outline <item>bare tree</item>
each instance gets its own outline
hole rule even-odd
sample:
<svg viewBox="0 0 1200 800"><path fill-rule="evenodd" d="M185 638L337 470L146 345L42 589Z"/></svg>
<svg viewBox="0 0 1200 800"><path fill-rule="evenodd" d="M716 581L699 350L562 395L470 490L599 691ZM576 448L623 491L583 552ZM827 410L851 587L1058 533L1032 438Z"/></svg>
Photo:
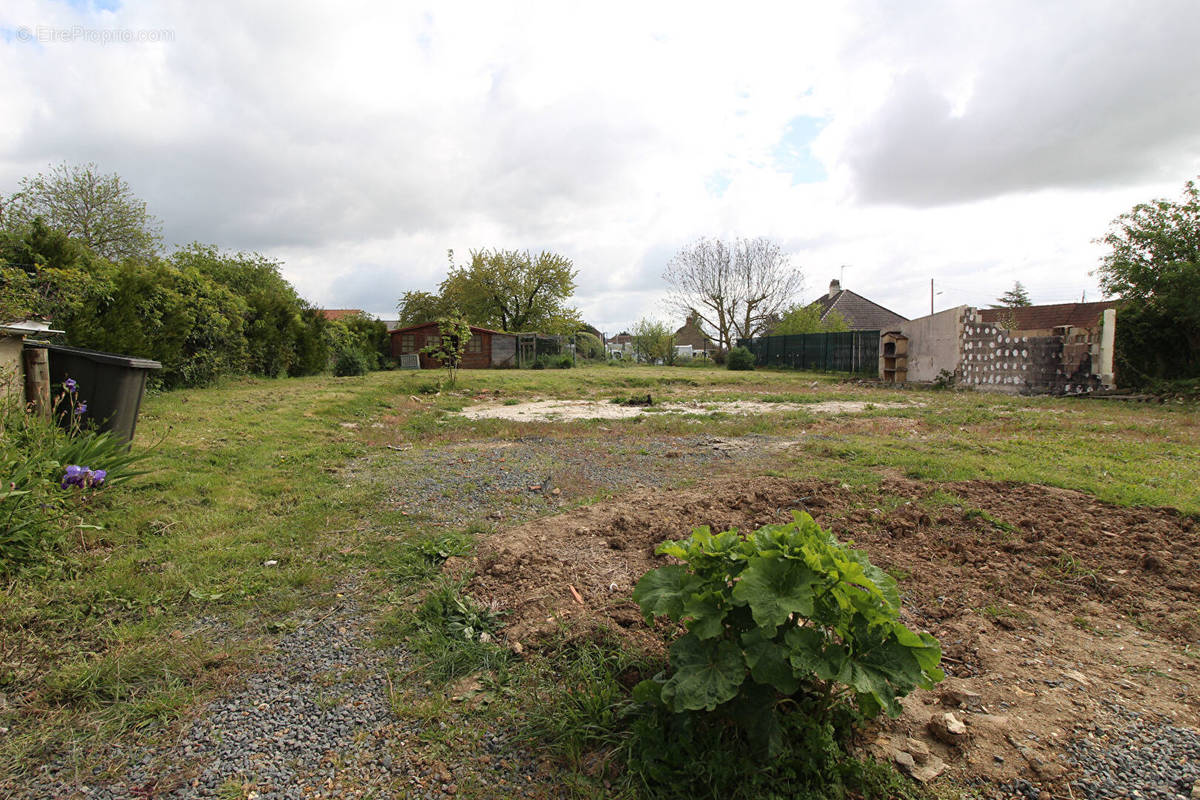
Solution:
<svg viewBox="0 0 1200 800"><path fill-rule="evenodd" d="M720 347L727 350L740 338L750 338L761 333L769 323L789 306L803 285L802 273L790 265L789 256L775 243L762 237L753 239L738 239L731 245L716 239L701 239L679 251L668 264L663 276L669 288L668 305L681 314L695 313L715 334Z"/></svg>
<svg viewBox="0 0 1200 800"><path fill-rule="evenodd" d="M779 245L765 238L737 241L734 256L734 273L740 296L740 312L732 324L737 338L752 338L758 335L789 306L803 287L803 279L799 270L791 267L789 258Z"/></svg>

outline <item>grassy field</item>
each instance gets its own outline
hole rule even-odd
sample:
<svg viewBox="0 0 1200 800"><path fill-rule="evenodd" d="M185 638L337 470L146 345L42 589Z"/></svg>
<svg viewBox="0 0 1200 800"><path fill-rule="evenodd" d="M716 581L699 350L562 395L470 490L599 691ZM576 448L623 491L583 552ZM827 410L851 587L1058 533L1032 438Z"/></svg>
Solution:
<svg viewBox="0 0 1200 800"><path fill-rule="evenodd" d="M1115 504L1165 506L1200 515L1200 418L1195 407L1063 398L1024 398L946 391L892 389L806 373L600 366L563 371L461 372L456 388L437 392L438 374L403 372L376 373L362 378L246 379L213 388L153 395L143 405L136 447L150 448L149 475L108 493L96 521L103 529L86 532L44 580L13 575L0 593L0 716L0 780L18 781L48 758L67 756L88 769L118 770L112 748L163 737L184 721L199 701L236 682L245 664L282 632L294 611L329 604L345 575L363 575L363 590L382 602L410 595L436 574L436 559L424 559L429 530L386 501L387 480L368 468L373 457L392 448L434 449L472 440L529 436L594 437L602 430L729 436L761 434L794 438L795 444L771 468L771 473L871 485L892 474L933 482L972 479L1039 483L1087 492ZM649 392L656 402L752 399L802 405L839 399L870 404L859 413L830 415L801 409L748 417L702 410L688 415L651 414L629 420L528 423L493 420L468 421L451 413L482 399L500 404L537 398L612 400ZM578 729L545 731L569 751ZM451 533L455 546L468 549L476 528ZM536 693L540 666L533 665L519 678ZM408 708L410 713L438 714L437 705ZM403 629L393 603L388 619Z"/></svg>

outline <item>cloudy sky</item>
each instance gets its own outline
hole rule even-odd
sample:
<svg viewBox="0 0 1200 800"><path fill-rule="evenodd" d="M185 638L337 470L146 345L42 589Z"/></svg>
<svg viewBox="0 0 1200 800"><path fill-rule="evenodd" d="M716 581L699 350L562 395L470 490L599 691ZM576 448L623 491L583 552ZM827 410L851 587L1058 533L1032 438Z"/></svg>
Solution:
<svg viewBox="0 0 1200 800"><path fill-rule="evenodd" d="M1092 271L1104 250L1093 241L1134 202L1177 195L1200 167L1200 2L1123 1L756 3L307 3L149 1L53 2L6 0L0 14L0 193L53 164L90 162L123 176L163 222L168 243L198 241L273 255L304 296L323 307L358 307L389 318L402 291L436 287L451 248L462 258L474 247L545 249L567 255L579 270L576 303L588 321L611 333L645 315L663 316L661 273L675 251L700 236L768 236L781 243L807 277L806 301L825 291L831 278L909 317L929 313L929 279L935 279L937 308L988 304L1019 279L1038 303L1100 297Z"/></svg>

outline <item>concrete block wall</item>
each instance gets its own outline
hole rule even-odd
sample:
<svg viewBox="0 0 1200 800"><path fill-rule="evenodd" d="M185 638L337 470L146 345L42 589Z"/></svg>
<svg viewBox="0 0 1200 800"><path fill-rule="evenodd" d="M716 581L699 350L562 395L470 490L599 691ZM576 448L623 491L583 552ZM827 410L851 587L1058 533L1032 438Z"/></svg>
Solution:
<svg viewBox="0 0 1200 800"><path fill-rule="evenodd" d="M1092 373L1090 341L1080 333L1082 329L1069 328L1050 336L1031 336L980 321L977 316L968 314L962 328L962 360L957 374L960 384L983 390L1014 394L1075 394L1093 391L1101 386L1100 376Z"/></svg>
<svg viewBox="0 0 1200 800"><path fill-rule="evenodd" d="M960 306L935 314L901 323L899 332L908 338L907 367L907 380L915 382L932 382L938 379L943 370L954 374L962 360L962 330L966 316L972 310L966 306Z"/></svg>

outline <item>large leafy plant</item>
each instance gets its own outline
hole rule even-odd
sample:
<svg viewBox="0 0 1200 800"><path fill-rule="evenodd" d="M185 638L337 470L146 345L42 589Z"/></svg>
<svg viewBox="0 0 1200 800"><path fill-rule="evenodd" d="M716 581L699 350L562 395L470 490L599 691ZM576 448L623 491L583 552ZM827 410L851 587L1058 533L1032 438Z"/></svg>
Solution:
<svg viewBox="0 0 1200 800"><path fill-rule="evenodd" d="M883 711L895 716L900 710L898 699L917 687L930 688L944 676L939 668L940 646L930 634L913 632L899 620L899 597L894 579L870 563L865 553L843 546L807 514L795 513L790 523L765 526L744 537L734 530L713 534L707 526L696 528L687 540L663 543L656 551L684 562L652 570L642 577L633 594L649 624L659 615L685 624L687 632L670 647L670 672L639 684L635 693L642 700L656 700L673 712L722 710L755 736L765 736L770 747L778 744L780 708L802 708L828 720L835 708L849 706L868 719Z"/></svg>

